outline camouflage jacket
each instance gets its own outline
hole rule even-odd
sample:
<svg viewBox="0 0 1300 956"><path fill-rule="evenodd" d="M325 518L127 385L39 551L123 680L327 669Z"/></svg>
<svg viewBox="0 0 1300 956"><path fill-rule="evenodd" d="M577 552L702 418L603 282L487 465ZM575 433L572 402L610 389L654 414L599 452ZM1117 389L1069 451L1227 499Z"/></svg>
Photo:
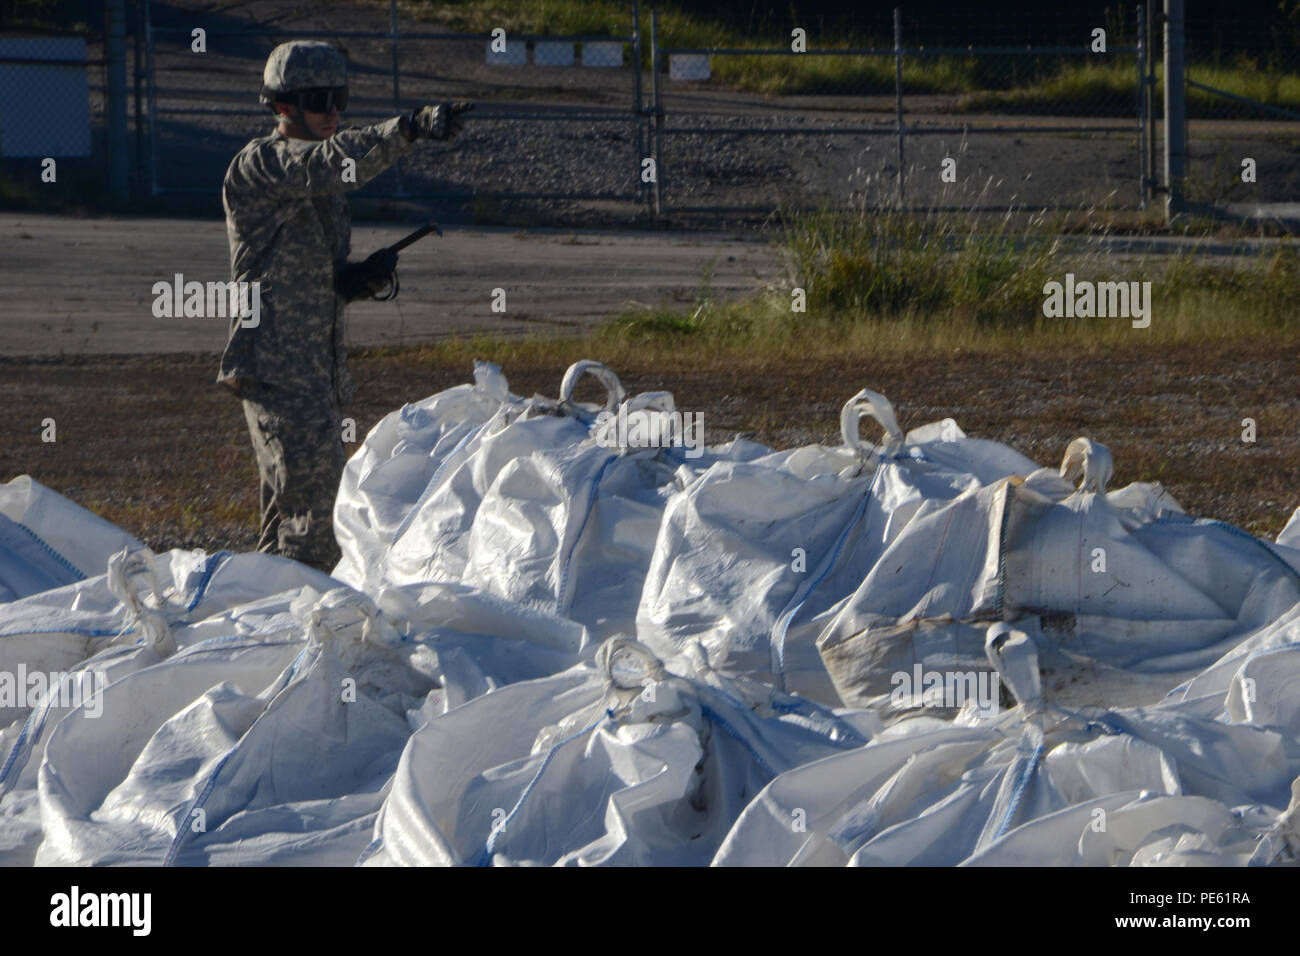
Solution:
<svg viewBox="0 0 1300 956"><path fill-rule="evenodd" d="M344 193L361 187L397 160L410 147L396 118L370 126L342 130L325 141L291 139L277 131L249 142L233 160L224 178L223 197L234 281L260 282L260 322L253 326L234 318L217 381L233 384L240 379L304 390L331 390L340 404L352 400L354 390L345 364L345 301L334 292L334 274L350 252L350 218ZM355 177L345 174L348 159L355 160Z"/></svg>

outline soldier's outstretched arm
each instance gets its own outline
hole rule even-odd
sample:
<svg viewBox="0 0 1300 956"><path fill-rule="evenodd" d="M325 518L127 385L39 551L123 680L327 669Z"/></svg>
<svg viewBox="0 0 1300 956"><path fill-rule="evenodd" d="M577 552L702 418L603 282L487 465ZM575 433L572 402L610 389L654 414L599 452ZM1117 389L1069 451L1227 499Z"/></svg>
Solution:
<svg viewBox="0 0 1300 956"><path fill-rule="evenodd" d="M337 194L358 189L386 169L411 148L405 117L397 117L371 126L341 130L324 141L281 140L241 153L230 172L250 186L288 197Z"/></svg>

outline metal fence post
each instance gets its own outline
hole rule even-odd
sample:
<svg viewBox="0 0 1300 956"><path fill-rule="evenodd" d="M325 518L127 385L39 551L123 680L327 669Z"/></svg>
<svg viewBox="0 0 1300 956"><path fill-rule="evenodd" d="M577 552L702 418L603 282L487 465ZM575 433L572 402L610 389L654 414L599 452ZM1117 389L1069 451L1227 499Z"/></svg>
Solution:
<svg viewBox="0 0 1300 956"><path fill-rule="evenodd" d="M1137 74L1136 101L1138 125L1140 207L1144 212L1147 208L1147 182L1146 177L1147 161L1146 150L1147 140L1146 133L1148 121L1148 92L1146 84L1146 65L1148 54L1146 24L1146 8L1140 4L1137 9Z"/></svg>
<svg viewBox="0 0 1300 956"><path fill-rule="evenodd" d="M662 132L664 120L660 66L658 15L657 9L652 9L651 16L652 72L655 120L654 145L654 177L653 186L654 216L660 216L663 210L662 193L663 168L662 161Z"/></svg>
<svg viewBox="0 0 1300 956"><path fill-rule="evenodd" d="M109 190L115 198L124 199L127 195L129 148L127 126L126 47L125 34L126 20L125 0L108 0L106 11L106 63L107 67L106 138L106 156Z"/></svg>
<svg viewBox="0 0 1300 956"><path fill-rule="evenodd" d="M1184 38L1184 0L1165 0L1165 81L1164 98L1165 178L1166 222L1186 211L1185 189L1187 149Z"/></svg>
<svg viewBox="0 0 1300 956"><path fill-rule="evenodd" d="M902 15L901 8L894 8L894 40L896 92L897 160L898 164L897 181L898 204L901 211L904 205L904 142L905 134L903 110L902 63Z"/></svg>
<svg viewBox="0 0 1300 956"><path fill-rule="evenodd" d="M134 0L134 21L132 31L133 51L132 58L133 116L135 128L135 161L131 174L133 194L138 195L142 191L145 172L145 131L143 97L143 87L146 76L143 61L144 31L144 10L145 0Z"/></svg>
<svg viewBox="0 0 1300 956"><path fill-rule="evenodd" d="M1158 35L1156 30L1157 18L1155 0L1150 0L1146 7L1145 33L1147 41L1145 88L1147 126L1144 134L1146 138L1146 165L1144 174L1146 187L1146 197L1151 200L1156 199L1158 182L1157 157L1156 74L1155 66Z"/></svg>
<svg viewBox="0 0 1300 956"><path fill-rule="evenodd" d="M156 71L154 49L155 40L152 28L151 6L152 0L142 0L144 7L144 19L146 70L147 136L147 160L149 195L151 198L158 195L156 154Z"/></svg>
<svg viewBox="0 0 1300 956"><path fill-rule="evenodd" d="M401 113L400 95L399 46L397 0L390 0L390 32L392 60L393 107L395 113ZM400 197L406 195L402 186L401 167L401 158L393 165L394 179L394 197Z"/></svg>
<svg viewBox="0 0 1300 956"><path fill-rule="evenodd" d="M640 19L640 0L633 0L632 6L633 22L631 55L634 85L633 92L633 113L635 125L635 181L637 185L638 202L648 203L648 191L640 176L641 160L646 156L642 78Z"/></svg>

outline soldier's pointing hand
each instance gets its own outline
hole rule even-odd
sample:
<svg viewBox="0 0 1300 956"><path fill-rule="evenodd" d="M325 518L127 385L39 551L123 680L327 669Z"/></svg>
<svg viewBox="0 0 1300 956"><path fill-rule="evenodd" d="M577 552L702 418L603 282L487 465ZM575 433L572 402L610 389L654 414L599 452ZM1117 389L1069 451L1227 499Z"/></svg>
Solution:
<svg viewBox="0 0 1300 956"><path fill-rule="evenodd" d="M413 139L423 138L448 142L463 130L463 121L459 115L473 109L473 103L460 101L427 106L414 110L408 118L409 128Z"/></svg>

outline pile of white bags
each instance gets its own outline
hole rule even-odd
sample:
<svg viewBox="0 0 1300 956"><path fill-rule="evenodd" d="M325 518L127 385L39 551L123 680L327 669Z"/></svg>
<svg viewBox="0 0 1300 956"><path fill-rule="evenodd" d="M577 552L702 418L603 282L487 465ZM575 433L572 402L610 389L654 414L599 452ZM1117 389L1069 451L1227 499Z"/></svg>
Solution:
<svg viewBox="0 0 1300 956"><path fill-rule="evenodd" d="M382 583L461 582L523 605L573 618L602 638L633 629L640 589L665 503L695 471L719 460L758 455L768 449L740 440L686 459L682 446L639 449L620 445L615 422L622 417L672 419L675 409L668 393L648 393L628 399L615 374L601 364L584 360L565 372L558 402L538 397L525 401L510 395L499 370L480 362L477 386L460 386L381 421L348 466L335 512L349 530L338 535L345 554L334 576L359 587L374 588ZM585 373L595 376L607 390L604 420L598 407L573 401L574 388ZM471 428L407 410L446 407L471 409ZM424 423L421 432L402 428L413 419ZM386 537L388 547L376 553L372 542Z"/></svg>
<svg viewBox="0 0 1300 956"><path fill-rule="evenodd" d="M1300 850L1300 628L1300 510L1274 543L1217 522L1192 520L1158 484L1109 490L1110 452L1085 438L1069 442L1060 470L1042 468L1005 445L969 437L950 418L904 432L887 398L863 389L841 411L841 445L776 451L741 438L713 447L665 391L628 395L612 370L582 361L564 373L557 399L514 396L498 368L479 362L474 379L385 416L346 466L334 513L343 559L332 576L268 555L172 551L163 556L25 477L0 487L0 864L214 864L1105 865L1295 863ZM605 387L603 406L574 400L585 375ZM864 419L883 429L878 444L860 437Z"/></svg>

